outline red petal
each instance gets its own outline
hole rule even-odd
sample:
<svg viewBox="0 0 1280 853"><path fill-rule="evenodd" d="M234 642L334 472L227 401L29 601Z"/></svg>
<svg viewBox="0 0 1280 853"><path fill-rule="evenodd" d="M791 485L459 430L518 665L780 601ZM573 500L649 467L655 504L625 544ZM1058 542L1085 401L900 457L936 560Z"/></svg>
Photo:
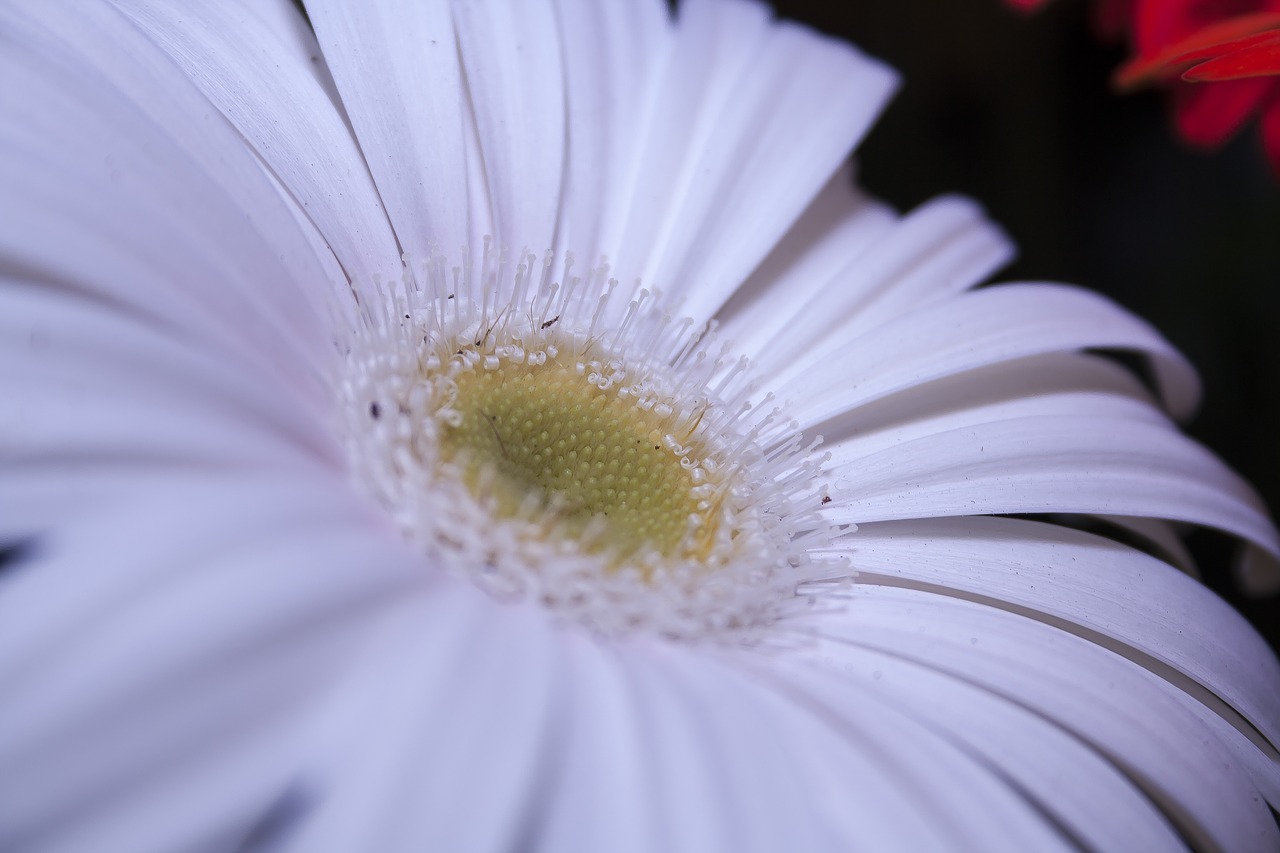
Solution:
<svg viewBox="0 0 1280 853"><path fill-rule="evenodd" d="M1274 81L1266 78L1255 78L1203 85L1180 84L1173 91L1175 102L1175 120L1178 132L1189 143L1197 147L1214 148L1229 139L1268 95Z"/></svg>
<svg viewBox="0 0 1280 853"><path fill-rule="evenodd" d="M1276 180L1280 182L1280 86L1276 86L1268 102L1263 109L1260 119L1260 126L1261 136L1265 152Z"/></svg>
<svg viewBox="0 0 1280 853"><path fill-rule="evenodd" d="M1259 12L1234 17L1205 26L1155 52L1138 56L1121 66L1113 75L1113 82L1118 88L1129 89L1157 80L1178 76L1196 60L1219 54L1222 47L1240 39L1280 28L1280 13Z"/></svg>
<svg viewBox="0 0 1280 853"><path fill-rule="evenodd" d="M1218 21L1266 8L1266 4L1253 0L1136 0L1132 23L1136 52L1147 58L1167 46L1192 36Z"/></svg>
<svg viewBox="0 0 1280 853"><path fill-rule="evenodd" d="M1211 45L1200 49L1190 51L1178 57L1178 61L1199 62L1215 58L1263 43L1280 36L1280 32L1273 28ZM1280 14L1276 18L1280 21ZM1280 22L1276 26L1280 28Z"/></svg>
<svg viewBox="0 0 1280 853"><path fill-rule="evenodd" d="M1183 74L1183 79L1192 82L1214 82L1280 74L1280 33L1272 33L1248 37L1231 44L1237 45L1219 56L1197 65ZM1252 42L1242 46L1240 42Z"/></svg>

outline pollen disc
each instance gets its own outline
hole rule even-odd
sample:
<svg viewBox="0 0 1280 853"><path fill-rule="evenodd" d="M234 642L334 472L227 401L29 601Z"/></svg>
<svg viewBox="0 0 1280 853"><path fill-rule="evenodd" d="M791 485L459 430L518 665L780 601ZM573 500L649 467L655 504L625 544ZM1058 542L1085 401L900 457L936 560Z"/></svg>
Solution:
<svg viewBox="0 0 1280 853"><path fill-rule="evenodd" d="M677 553L690 527L705 523L692 477L668 446L662 419L612 390L601 390L556 358L543 365L506 364L494 370L469 371L455 376L457 395L452 405L461 421L442 430L440 450L446 460L462 460L464 480L476 488L486 465L494 469L491 481L500 514L515 518L522 502L536 495L542 509L560 516L562 533L578 540L593 520L604 529L595 550L612 552L616 558L625 558L648 546L667 556Z"/></svg>

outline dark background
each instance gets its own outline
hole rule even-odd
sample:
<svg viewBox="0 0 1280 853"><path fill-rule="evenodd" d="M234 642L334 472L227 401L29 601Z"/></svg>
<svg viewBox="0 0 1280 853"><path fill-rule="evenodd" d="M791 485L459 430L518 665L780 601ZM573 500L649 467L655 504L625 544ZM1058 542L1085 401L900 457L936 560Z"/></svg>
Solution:
<svg viewBox="0 0 1280 853"><path fill-rule="evenodd" d="M1109 89L1109 75L1126 57L1126 45L1096 41L1084 0L1057 0L1035 15L1016 14L1000 0L865 0L852 4L795 0L774 3L777 13L850 41L899 69L904 87L858 152L860 182L902 210L943 192L958 192L978 198L1020 246L1020 256L998 279L1058 280L1088 285L1151 321L1200 369L1205 386L1203 404L1187 429L1253 482L1274 512L1280 499L1280 274L1280 187L1267 166L1252 125L1221 150L1208 154L1189 150L1173 135L1162 97L1153 91L1121 97ZM1205 580L1244 612L1275 646L1280 646L1280 601L1242 599L1226 570L1233 548L1225 538L1198 532L1190 542L1205 568Z"/></svg>

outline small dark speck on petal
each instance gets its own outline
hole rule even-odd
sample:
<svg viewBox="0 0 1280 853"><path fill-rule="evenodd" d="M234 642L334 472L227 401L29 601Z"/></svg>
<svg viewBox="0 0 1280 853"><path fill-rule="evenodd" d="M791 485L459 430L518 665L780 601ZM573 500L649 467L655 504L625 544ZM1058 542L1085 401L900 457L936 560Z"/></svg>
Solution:
<svg viewBox="0 0 1280 853"><path fill-rule="evenodd" d="M303 818L312 808L312 797L295 788L288 790L281 796L259 818L237 849L241 853L264 853L271 850L278 850L286 846L288 837L301 823Z"/></svg>
<svg viewBox="0 0 1280 853"><path fill-rule="evenodd" d="M30 558L35 549L35 543L32 539L13 542L0 542L0 577L10 574Z"/></svg>

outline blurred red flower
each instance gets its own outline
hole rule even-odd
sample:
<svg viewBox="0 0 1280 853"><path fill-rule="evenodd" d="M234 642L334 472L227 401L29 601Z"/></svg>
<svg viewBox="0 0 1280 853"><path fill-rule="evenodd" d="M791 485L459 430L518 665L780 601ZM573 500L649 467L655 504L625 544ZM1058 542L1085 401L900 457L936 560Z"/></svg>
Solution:
<svg viewBox="0 0 1280 853"><path fill-rule="evenodd" d="M1280 178L1280 76L1280 0L1094 0L1095 20L1101 32L1114 38L1127 33L1134 55L1115 72L1114 83L1122 92L1157 83L1169 90L1178 135L1194 146L1211 149L1230 139L1251 117L1258 116L1264 150L1276 176ZM1032 12L1048 0L1005 0L1011 7Z"/></svg>

